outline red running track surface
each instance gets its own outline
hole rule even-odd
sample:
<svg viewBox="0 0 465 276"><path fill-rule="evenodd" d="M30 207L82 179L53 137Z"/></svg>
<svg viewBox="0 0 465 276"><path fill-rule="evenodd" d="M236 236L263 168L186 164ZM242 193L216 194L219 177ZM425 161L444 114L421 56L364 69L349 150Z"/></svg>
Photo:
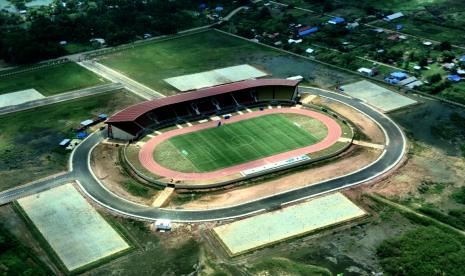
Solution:
<svg viewBox="0 0 465 276"><path fill-rule="evenodd" d="M153 157L153 153L157 145L172 137L213 127L217 127L218 121L211 121L185 128L172 130L161 134L149 140L141 149L139 153L139 159L142 165L147 169L157 175L178 180L192 180L213 179L241 172L241 171L284 160L290 158L322 150L331 146L336 143L342 134L342 129L335 120L328 116L317 112L305 109L289 108L284 108L278 109L268 109L240 115L236 115L226 120L221 121L231 123L252 118L275 113L293 113L308 116L322 122L328 128L328 135L320 142L312 145L282 153L225 168L210 172L190 173L175 171L162 166L155 161Z"/></svg>

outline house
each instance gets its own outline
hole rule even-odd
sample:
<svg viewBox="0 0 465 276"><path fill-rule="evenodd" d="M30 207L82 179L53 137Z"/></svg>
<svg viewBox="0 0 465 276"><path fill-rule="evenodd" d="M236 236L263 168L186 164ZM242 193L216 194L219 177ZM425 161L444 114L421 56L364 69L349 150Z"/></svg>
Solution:
<svg viewBox="0 0 465 276"><path fill-rule="evenodd" d="M354 23L348 23L346 27L348 29L354 29L360 26L361 25L357 22L352 22Z"/></svg>
<svg viewBox="0 0 465 276"><path fill-rule="evenodd" d="M392 14L385 17L384 20L387 21L391 21L402 17L405 15L401 12L397 12L397 13Z"/></svg>
<svg viewBox="0 0 465 276"><path fill-rule="evenodd" d="M426 46L431 46L434 44L432 42L428 41L423 41L423 43L422 44Z"/></svg>
<svg viewBox="0 0 465 276"><path fill-rule="evenodd" d="M100 46L104 46L106 43L105 39L101 38L93 38L89 40L90 42L90 43Z"/></svg>
<svg viewBox="0 0 465 276"><path fill-rule="evenodd" d="M399 35L397 34L392 34L394 35L390 35L390 36L386 38L389 40L393 41L397 41L399 39Z"/></svg>
<svg viewBox="0 0 465 276"><path fill-rule="evenodd" d="M404 85L410 89L415 89L413 88L418 87L424 84L422 81L419 80L415 81L406 85Z"/></svg>
<svg viewBox="0 0 465 276"><path fill-rule="evenodd" d="M384 33L384 29L380 28L375 28L377 29L373 29L372 31L379 34L382 33Z"/></svg>
<svg viewBox="0 0 465 276"><path fill-rule="evenodd" d="M416 81L417 81L417 78L413 76L411 77L409 77L399 82L398 84L402 86L407 85Z"/></svg>
<svg viewBox="0 0 465 276"><path fill-rule="evenodd" d="M288 40L288 44L294 44L292 43L298 44L302 42L302 39L296 39L298 40L290 39Z"/></svg>
<svg viewBox="0 0 465 276"><path fill-rule="evenodd" d="M459 58L459 62L462 64L465 64L465 56L463 56Z"/></svg>
<svg viewBox="0 0 465 276"><path fill-rule="evenodd" d="M465 70L461 69L458 69L457 72L458 75L465 75Z"/></svg>
<svg viewBox="0 0 465 276"><path fill-rule="evenodd" d="M398 31L403 29L403 25L401 24L397 24L396 27L397 32Z"/></svg>
<svg viewBox="0 0 465 276"><path fill-rule="evenodd" d="M399 39L404 40L408 39L407 38L407 36L405 35L399 35Z"/></svg>
<svg viewBox="0 0 465 276"><path fill-rule="evenodd" d="M462 78L458 75L448 75L447 78L449 81L455 82L459 82L461 79Z"/></svg>
<svg viewBox="0 0 465 276"><path fill-rule="evenodd" d="M79 124L83 127L86 127L90 126L95 122L91 119L88 119L83 121Z"/></svg>
<svg viewBox="0 0 465 276"><path fill-rule="evenodd" d="M340 24L345 22L345 19L341 17L336 17L328 21L329 24L335 25Z"/></svg>
<svg viewBox="0 0 465 276"><path fill-rule="evenodd" d="M456 64L455 66L455 63L444 63L442 66L447 70L451 70L455 68Z"/></svg>
<svg viewBox="0 0 465 276"><path fill-rule="evenodd" d="M417 65L413 67L413 69L418 71L422 69L422 67L418 65Z"/></svg>
<svg viewBox="0 0 465 276"><path fill-rule="evenodd" d="M372 77L372 76L376 75L376 74L375 70L362 67L357 70L360 74Z"/></svg>
<svg viewBox="0 0 465 276"><path fill-rule="evenodd" d="M319 30L318 27L302 27L304 28L299 28L298 31L298 35L301 37L317 32Z"/></svg>
<svg viewBox="0 0 465 276"><path fill-rule="evenodd" d="M282 45L282 42L280 41L276 41L275 43L274 41L274 46L278 46Z"/></svg>
<svg viewBox="0 0 465 276"><path fill-rule="evenodd" d="M64 41L60 41L59 44L59 45L64 46L68 45L67 44L67 41L63 40Z"/></svg>

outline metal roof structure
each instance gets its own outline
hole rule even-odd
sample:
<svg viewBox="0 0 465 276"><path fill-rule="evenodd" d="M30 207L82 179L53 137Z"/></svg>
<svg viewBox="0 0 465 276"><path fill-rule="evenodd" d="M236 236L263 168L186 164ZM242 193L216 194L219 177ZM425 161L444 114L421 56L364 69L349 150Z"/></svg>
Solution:
<svg viewBox="0 0 465 276"><path fill-rule="evenodd" d="M108 119L105 123L130 122L134 121L139 117L148 112L162 107L203 98L232 92L259 87L270 86L282 86L295 87L301 81L297 80L275 79L258 79L254 80L248 80L222 85L212 87L163 98L152 100L133 105L117 113Z"/></svg>

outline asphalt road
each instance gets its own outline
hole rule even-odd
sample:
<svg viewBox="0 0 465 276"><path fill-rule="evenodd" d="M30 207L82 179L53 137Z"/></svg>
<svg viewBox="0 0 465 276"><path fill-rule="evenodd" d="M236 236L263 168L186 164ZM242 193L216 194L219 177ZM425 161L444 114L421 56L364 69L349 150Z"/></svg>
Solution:
<svg viewBox="0 0 465 276"><path fill-rule="evenodd" d="M79 145L75 150L71 158L72 165L72 171L84 192L96 202L114 211L128 216L152 220L164 218L180 222L210 221L245 216L249 214L279 207L284 204L305 199L327 192L360 184L379 176L395 166L401 159L405 150L405 139L401 130L392 120L358 100L317 89L300 88L300 92L309 92L333 99L349 105L363 112L377 122L385 131L388 141L384 152L380 158L369 166L348 175L321 182L310 186L290 191L238 205L219 209L201 210L192 210L153 208L136 204L118 197L104 188L93 175L89 167L89 159L90 153L94 146L104 139L104 131L95 133Z"/></svg>
<svg viewBox="0 0 465 276"><path fill-rule="evenodd" d="M381 175L394 167L402 158L405 152L405 138L400 128L386 116L358 100L319 89L301 87L299 91L315 94L336 100L355 108L369 116L380 125L385 132L387 142L383 153L380 158L366 167L350 174L311 185L238 205L219 209L199 210L191 210L156 208L141 205L122 199L104 188L93 174L90 168L90 154L93 148L105 138L105 131L98 131L87 138L74 150L70 158L71 170L67 173L4 192L0 194L0 205L10 202L18 198L45 190L71 181L76 180L83 191L93 200L99 204L118 213L132 217L150 220L165 218L177 222L188 222L222 220L230 218L242 217L254 213L278 208L285 204L302 200L321 194L363 183Z"/></svg>
<svg viewBox="0 0 465 276"><path fill-rule="evenodd" d="M123 84L117 83L111 83L82 89L50 96L40 99L24 103L17 105L8 106L0 108L0 115L21 111L38 107L52 104L67 101L84 97L118 90L124 88Z"/></svg>

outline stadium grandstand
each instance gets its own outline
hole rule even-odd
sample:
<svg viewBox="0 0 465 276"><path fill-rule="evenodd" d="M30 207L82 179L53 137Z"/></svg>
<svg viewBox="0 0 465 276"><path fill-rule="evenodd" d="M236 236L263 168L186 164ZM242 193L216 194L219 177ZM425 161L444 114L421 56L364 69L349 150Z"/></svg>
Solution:
<svg viewBox="0 0 465 276"><path fill-rule="evenodd" d="M161 128L176 124L184 123L192 120L208 118L210 116L225 114L236 111L242 110L248 107L261 106L269 104L274 105L293 105L296 99L298 80L274 79L258 79L254 80L248 80L206 88L190 92L164 98L156 99L131 106L115 114L106 121L108 125L108 137L123 140L134 140L148 133Z"/></svg>

